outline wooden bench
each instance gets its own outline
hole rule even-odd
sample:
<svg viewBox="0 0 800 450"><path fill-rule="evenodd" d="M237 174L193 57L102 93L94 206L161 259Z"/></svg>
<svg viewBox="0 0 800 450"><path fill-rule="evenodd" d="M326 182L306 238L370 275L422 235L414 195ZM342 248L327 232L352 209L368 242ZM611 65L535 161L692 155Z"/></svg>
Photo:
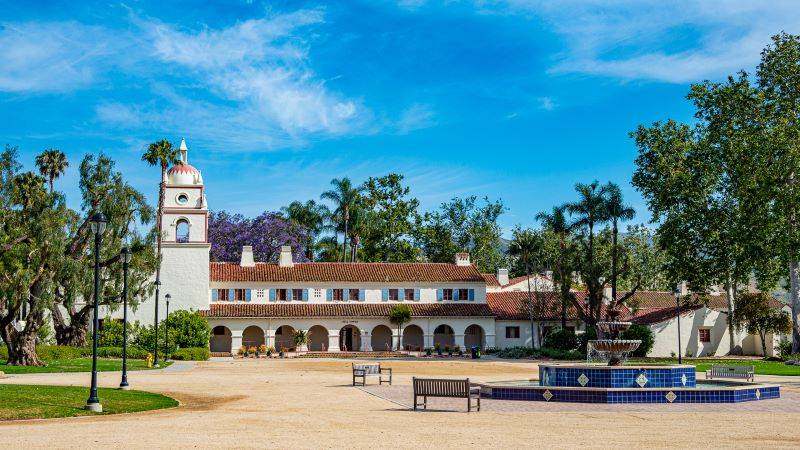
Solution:
<svg viewBox="0 0 800 450"><path fill-rule="evenodd" d="M379 364L358 364L352 363L353 386L357 386L357 378L360 378L360 385L365 386L367 376L368 377L378 377L380 385L385 382L391 385L392 381L392 368L381 368ZM388 381L383 378L383 373L388 373Z"/></svg>
<svg viewBox="0 0 800 450"><path fill-rule="evenodd" d="M472 408L472 400L477 398L477 410L480 411L480 387L476 386L472 387L468 378L463 380L455 379L431 379L419 378L413 377L414 403L414 411L419 406L418 397L423 396L423 401L422 406L427 410L427 397L463 398L467 400L467 409L469 413Z"/></svg>
<svg viewBox="0 0 800 450"><path fill-rule="evenodd" d="M751 366L717 365L712 365L710 370L706 371L706 379L725 378L744 379L751 382L754 382L754 366L750 365Z"/></svg>

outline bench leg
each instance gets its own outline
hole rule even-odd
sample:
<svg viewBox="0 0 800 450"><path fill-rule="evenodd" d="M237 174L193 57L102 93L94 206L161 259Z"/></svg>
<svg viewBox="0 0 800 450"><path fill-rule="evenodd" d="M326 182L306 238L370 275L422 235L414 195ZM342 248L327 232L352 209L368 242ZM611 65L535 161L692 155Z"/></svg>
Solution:
<svg viewBox="0 0 800 450"><path fill-rule="evenodd" d="M416 411L417 409L418 403L417 399L417 395L415 393L414 398L414 403L413 410Z"/></svg>

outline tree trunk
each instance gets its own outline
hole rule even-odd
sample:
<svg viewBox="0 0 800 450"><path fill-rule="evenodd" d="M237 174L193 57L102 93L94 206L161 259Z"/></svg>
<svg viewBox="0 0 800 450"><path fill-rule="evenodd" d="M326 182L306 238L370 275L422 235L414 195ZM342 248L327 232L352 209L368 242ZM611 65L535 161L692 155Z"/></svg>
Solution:
<svg viewBox="0 0 800 450"><path fill-rule="evenodd" d="M612 262L611 285L612 293L610 303L611 307L616 307L617 293L617 262L618 256L617 252L618 230L617 221L618 220L614 219L612 229Z"/></svg>
<svg viewBox="0 0 800 450"><path fill-rule="evenodd" d="M792 354L800 353L800 261L795 260L790 262L789 266L790 282L790 294L792 310L792 319L793 323L792 338Z"/></svg>
<svg viewBox="0 0 800 450"><path fill-rule="evenodd" d="M39 358L36 352L36 345L37 333L42 323L43 316L41 312L36 314L29 314L26 318L26 324L22 331L18 331L10 324L0 329L0 334L5 342L8 350L8 357L7 364L14 366L43 366L45 365Z"/></svg>
<svg viewBox="0 0 800 450"><path fill-rule="evenodd" d="M765 330L760 330L759 333L761 340L762 350L762 354L765 359L767 356L766 334Z"/></svg>
<svg viewBox="0 0 800 450"><path fill-rule="evenodd" d="M61 345L77 347L84 347L87 343L87 337L90 319L88 312L83 307L78 313L67 311L70 318L69 323L67 323L57 305L54 305L51 309L51 314L55 331L56 344Z"/></svg>
<svg viewBox="0 0 800 450"><path fill-rule="evenodd" d="M735 330L733 321L734 307L735 289L734 282L730 274L726 274L726 291L727 297L728 317L729 347L729 354L736 354L741 353L741 349L736 347Z"/></svg>

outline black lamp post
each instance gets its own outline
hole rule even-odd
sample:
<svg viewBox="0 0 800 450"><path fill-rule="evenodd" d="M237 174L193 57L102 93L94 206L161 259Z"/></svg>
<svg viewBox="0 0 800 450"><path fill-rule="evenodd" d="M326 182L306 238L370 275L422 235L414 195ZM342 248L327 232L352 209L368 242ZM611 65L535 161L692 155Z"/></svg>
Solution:
<svg viewBox="0 0 800 450"><path fill-rule="evenodd" d="M169 307L171 296L169 293L165 295L166 308L165 329L165 342L164 359L166 362L169 358L169 338L168 334L169 328Z"/></svg>
<svg viewBox="0 0 800 450"><path fill-rule="evenodd" d="M84 408L93 412L102 412L102 406L100 403L97 392L97 359L99 316L100 276L100 257L101 239L102 235L105 230L107 221L104 215L98 212L93 215L90 219L91 230L94 235L94 297L93 320L93 336L92 369L90 395Z"/></svg>
<svg viewBox="0 0 800 450"><path fill-rule="evenodd" d="M128 275L129 265L131 258L131 253L128 247L126 246L122 248L121 255L123 266L123 289L122 293L123 301L123 353L122 376L120 387L123 390L128 390L129 386L127 378L127 306L128 294L127 290L128 286Z"/></svg>
<svg viewBox="0 0 800 450"><path fill-rule="evenodd" d="M158 324L159 316L158 312L159 300L159 291L161 283L158 279L154 283L156 288L155 291L155 304L154 333L155 337L154 354L154 367L159 367L158 354Z"/></svg>
<svg viewBox="0 0 800 450"><path fill-rule="evenodd" d="M675 290L676 307L677 325L678 330L677 334L678 340L678 363L682 365L682 355L681 332L681 327L680 322L681 310L680 306L681 288L679 284Z"/></svg>

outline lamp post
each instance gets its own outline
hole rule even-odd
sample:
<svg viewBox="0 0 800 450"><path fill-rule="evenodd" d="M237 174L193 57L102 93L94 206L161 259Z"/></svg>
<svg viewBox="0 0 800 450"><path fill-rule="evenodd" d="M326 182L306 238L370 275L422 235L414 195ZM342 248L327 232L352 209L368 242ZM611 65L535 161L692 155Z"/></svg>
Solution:
<svg viewBox="0 0 800 450"><path fill-rule="evenodd" d="M124 390L128 390L129 386L127 378L127 323L128 277L129 264L131 259L131 253L128 247L126 246L121 249L121 257L123 265L123 288L122 292L123 304L123 348L122 379L120 385L120 389Z"/></svg>
<svg viewBox="0 0 800 450"><path fill-rule="evenodd" d="M101 239L102 235L105 230L107 221L104 215L98 212L93 215L90 219L91 230L94 235L94 296L93 319L92 369L90 395L84 408L93 412L102 412L102 406L99 400L97 392L97 353L98 343L99 313L100 279L100 257Z"/></svg>
<svg viewBox="0 0 800 450"><path fill-rule="evenodd" d="M677 322L678 352L678 363L682 365L682 356L681 331L681 327L680 320L681 312L680 303L681 289L679 284L675 289L676 309Z"/></svg>
<svg viewBox="0 0 800 450"><path fill-rule="evenodd" d="M169 328L169 307L171 296L169 293L165 295L166 308L165 329L165 340L164 361L166 361L169 359L169 338L168 334Z"/></svg>
<svg viewBox="0 0 800 450"><path fill-rule="evenodd" d="M158 312L159 300L159 291L161 283L158 279L154 283L156 288L155 291L155 304L154 333L155 337L154 354L154 367L159 367L158 354L158 324L159 316Z"/></svg>

